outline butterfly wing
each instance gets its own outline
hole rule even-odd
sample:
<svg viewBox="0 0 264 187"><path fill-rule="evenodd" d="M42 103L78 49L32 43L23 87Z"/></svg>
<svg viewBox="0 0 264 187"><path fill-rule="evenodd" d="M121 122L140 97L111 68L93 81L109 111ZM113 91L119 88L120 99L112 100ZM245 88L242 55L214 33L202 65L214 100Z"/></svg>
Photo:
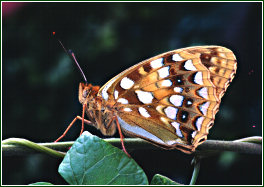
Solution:
<svg viewBox="0 0 264 187"><path fill-rule="evenodd" d="M193 152L197 146L206 140L208 132L212 125L222 97L228 86L234 77L237 65L233 52L226 48L218 46L198 46L180 49L164 53L144 61L135 65L116 76L104 85L99 91L99 95L106 101L111 101L114 110L123 131L130 136L140 137L162 147L169 149L177 148L184 152L189 153Z"/></svg>

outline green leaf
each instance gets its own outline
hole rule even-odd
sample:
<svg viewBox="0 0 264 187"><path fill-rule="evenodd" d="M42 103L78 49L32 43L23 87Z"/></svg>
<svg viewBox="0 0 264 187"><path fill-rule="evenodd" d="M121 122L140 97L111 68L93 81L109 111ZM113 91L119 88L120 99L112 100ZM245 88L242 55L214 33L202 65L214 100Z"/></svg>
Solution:
<svg viewBox="0 0 264 187"><path fill-rule="evenodd" d="M52 183L46 182L35 182L37 183L28 184L31 185L54 185Z"/></svg>
<svg viewBox="0 0 264 187"><path fill-rule="evenodd" d="M146 175L143 170L139 167L135 161L127 156L124 152L101 139L85 131L75 142L71 148L67 153L59 167L59 172L64 179L71 185L130 185L144 185L148 184L148 181Z"/></svg>
<svg viewBox="0 0 264 187"><path fill-rule="evenodd" d="M181 184L176 182L164 176L159 174L155 174L151 181L151 185L183 185Z"/></svg>

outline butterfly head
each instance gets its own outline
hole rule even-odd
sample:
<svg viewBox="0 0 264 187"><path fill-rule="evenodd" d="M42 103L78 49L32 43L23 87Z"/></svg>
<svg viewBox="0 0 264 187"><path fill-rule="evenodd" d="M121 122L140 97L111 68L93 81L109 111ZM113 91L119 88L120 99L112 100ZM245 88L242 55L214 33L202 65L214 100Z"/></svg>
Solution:
<svg viewBox="0 0 264 187"><path fill-rule="evenodd" d="M102 102L101 97L98 97L97 95L99 91L100 87L98 86L94 86L90 84L86 83L80 83L79 86L79 100L82 105L86 104L87 105L86 112L88 114L89 120L93 123L90 125L92 125L101 131L103 135L112 136L114 133L115 135L116 127L112 122L112 111L106 111L104 107L102 106ZM100 114L100 116L103 120L99 122L95 120L98 119L98 114ZM97 112L100 111L100 113Z"/></svg>
<svg viewBox="0 0 264 187"><path fill-rule="evenodd" d="M90 99L95 98L96 98L96 96L98 92L100 87L98 86L94 86L90 84L86 83L80 83L79 86L79 100L81 104L87 103Z"/></svg>

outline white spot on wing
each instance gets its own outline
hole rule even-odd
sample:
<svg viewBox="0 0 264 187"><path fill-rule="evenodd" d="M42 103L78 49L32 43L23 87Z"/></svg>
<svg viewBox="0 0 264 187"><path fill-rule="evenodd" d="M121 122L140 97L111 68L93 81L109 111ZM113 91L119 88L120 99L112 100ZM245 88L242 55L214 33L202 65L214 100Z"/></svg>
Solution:
<svg viewBox="0 0 264 187"><path fill-rule="evenodd" d="M194 81L196 84L203 85L203 79L202 72L197 72L194 77Z"/></svg>
<svg viewBox="0 0 264 187"><path fill-rule="evenodd" d="M150 64L153 69L159 68L163 66L163 58L161 58L151 61L151 63Z"/></svg>
<svg viewBox="0 0 264 187"><path fill-rule="evenodd" d="M156 109L159 113L163 114L163 110L162 112L163 107L160 105L159 104L156 108Z"/></svg>
<svg viewBox="0 0 264 187"><path fill-rule="evenodd" d="M226 57L225 53L218 53L218 57L219 56L223 58L227 58Z"/></svg>
<svg viewBox="0 0 264 187"><path fill-rule="evenodd" d="M174 91L178 93L182 93L183 89L184 88L179 87L175 87L174 90Z"/></svg>
<svg viewBox="0 0 264 187"><path fill-rule="evenodd" d="M153 98L154 98L151 92L147 92L139 90L137 90L135 91L137 95L139 100L143 103L145 104L149 104L152 103Z"/></svg>
<svg viewBox="0 0 264 187"><path fill-rule="evenodd" d="M129 108L124 108L123 110L127 112L131 112L132 110Z"/></svg>
<svg viewBox="0 0 264 187"><path fill-rule="evenodd" d="M114 92L114 98L117 99L118 97L118 91L116 89Z"/></svg>
<svg viewBox="0 0 264 187"><path fill-rule="evenodd" d="M168 123L168 122L167 118L163 117L160 117L160 120L166 124Z"/></svg>
<svg viewBox="0 0 264 187"><path fill-rule="evenodd" d="M133 81L130 79L126 77L125 77L121 80L120 85L123 89L129 89L134 85L134 81Z"/></svg>
<svg viewBox="0 0 264 187"><path fill-rule="evenodd" d="M176 116L178 111L178 109L170 106L165 109L164 110L165 113L167 117L171 119L176 120Z"/></svg>
<svg viewBox="0 0 264 187"><path fill-rule="evenodd" d="M150 115L146 109L142 107L138 107L140 108L138 109L140 114L145 117L147 118L151 116Z"/></svg>
<svg viewBox="0 0 264 187"><path fill-rule="evenodd" d="M201 130L201 126L203 122L204 118L204 116L203 118L202 116L198 118L195 125L196 125L196 126L199 132Z"/></svg>
<svg viewBox="0 0 264 187"><path fill-rule="evenodd" d="M181 107L184 99L184 97L180 95L172 95L169 99L172 104L179 107L180 105Z"/></svg>
<svg viewBox="0 0 264 187"><path fill-rule="evenodd" d="M192 136L193 139L196 135L197 133L197 131L194 131L191 136Z"/></svg>
<svg viewBox="0 0 264 187"><path fill-rule="evenodd" d="M162 86L165 87L170 87L172 85L172 81L170 80L163 80L161 83Z"/></svg>
<svg viewBox="0 0 264 187"><path fill-rule="evenodd" d="M206 115L208 108L210 104L210 102L205 102L204 104L200 105L199 110L200 108L200 111L204 114L202 115Z"/></svg>
<svg viewBox="0 0 264 187"><path fill-rule="evenodd" d="M184 60L179 54L175 54L172 56L172 60L175 61L180 61Z"/></svg>
<svg viewBox="0 0 264 187"><path fill-rule="evenodd" d="M108 100L108 95L107 91L109 88L113 83L116 79L112 79L108 82L107 82L101 93L102 93L102 95L103 99Z"/></svg>
<svg viewBox="0 0 264 187"><path fill-rule="evenodd" d="M194 65L193 66L192 60L187 60L184 65L184 67L186 70L193 71L197 70Z"/></svg>
<svg viewBox="0 0 264 187"><path fill-rule="evenodd" d="M120 98L116 101L123 104L128 104L128 100L123 98Z"/></svg>
<svg viewBox="0 0 264 187"><path fill-rule="evenodd" d="M176 129L176 133L179 137L183 137L183 136L180 129L180 124L177 122L173 122L170 124L174 126L173 127Z"/></svg>
<svg viewBox="0 0 264 187"><path fill-rule="evenodd" d="M199 96L204 97L202 98L208 99L208 91L207 87L204 87L198 90L198 92Z"/></svg>
<svg viewBox="0 0 264 187"><path fill-rule="evenodd" d="M188 115L184 114L181 116L183 120L185 120L187 116Z"/></svg>
<svg viewBox="0 0 264 187"><path fill-rule="evenodd" d="M164 78L168 76L169 76L169 66L165 67L164 67L158 70L158 73L160 78Z"/></svg>
<svg viewBox="0 0 264 187"><path fill-rule="evenodd" d="M102 92L102 97L106 100L108 100L108 94L106 89L103 89Z"/></svg>

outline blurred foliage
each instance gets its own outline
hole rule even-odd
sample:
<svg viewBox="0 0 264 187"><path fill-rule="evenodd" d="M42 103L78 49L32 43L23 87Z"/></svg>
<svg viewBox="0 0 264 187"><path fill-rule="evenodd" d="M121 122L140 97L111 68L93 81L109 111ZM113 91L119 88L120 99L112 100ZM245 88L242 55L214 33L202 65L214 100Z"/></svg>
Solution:
<svg viewBox="0 0 264 187"><path fill-rule="evenodd" d="M262 30L261 3L147 3L27 3L21 5L14 11L2 17L2 105L3 111L2 138L17 137L29 139L36 142L54 141L65 129L75 116L81 114L81 106L78 101L78 85L82 78L76 66L67 56L52 35L53 30L57 33L57 37L62 40L66 47L72 49L85 73L89 82L96 85L103 85L111 78L127 68L145 59L169 50L196 45L222 45L233 50L238 60L238 71L235 78L224 97L215 121L215 125L210 131L209 139L219 139L230 140L250 136L262 134L262 124L261 120L262 110L262 63L261 59L262 47ZM202 160L201 173L196 184L261 184L261 158L249 155L235 155L235 159L230 159L230 155L221 156L220 162L216 157ZM60 161L46 156L32 155L27 157L3 158L3 184L27 184L41 180L49 181L55 184L63 184L63 181L57 172L57 168ZM190 163L192 156L180 153L176 155L162 149L161 151L135 151L130 154L139 164L148 175L150 180L155 173L161 173L170 178L181 183L188 183L192 169ZM74 140L79 136L80 127L78 122L64 140ZM101 136L100 132L92 127L85 128L92 133ZM222 162L230 162L222 167Z"/></svg>

